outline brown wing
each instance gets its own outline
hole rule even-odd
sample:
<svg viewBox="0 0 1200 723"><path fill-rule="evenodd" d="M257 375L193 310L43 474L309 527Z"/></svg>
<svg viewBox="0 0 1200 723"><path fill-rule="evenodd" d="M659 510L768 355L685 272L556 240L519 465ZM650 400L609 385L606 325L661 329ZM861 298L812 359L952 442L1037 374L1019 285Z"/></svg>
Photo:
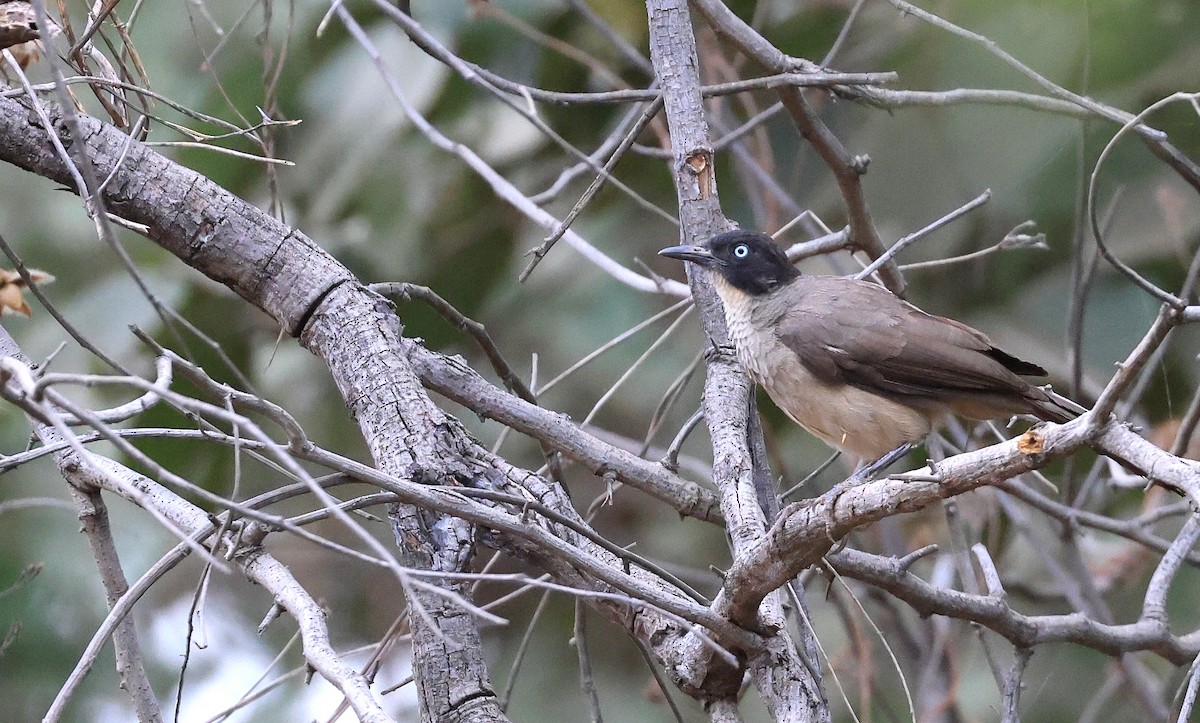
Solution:
<svg viewBox="0 0 1200 723"><path fill-rule="evenodd" d="M987 417L1019 412L1030 412L1057 422L1070 418L1052 402L1050 397L1017 375L1046 375L1042 367L1020 360L994 347L983 333L953 320L927 314L875 284L828 276L804 276L782 291L779 331L780 340L794 351L813 374L826 383L845 383L921 407L945 405L966 416Z"/></svg>

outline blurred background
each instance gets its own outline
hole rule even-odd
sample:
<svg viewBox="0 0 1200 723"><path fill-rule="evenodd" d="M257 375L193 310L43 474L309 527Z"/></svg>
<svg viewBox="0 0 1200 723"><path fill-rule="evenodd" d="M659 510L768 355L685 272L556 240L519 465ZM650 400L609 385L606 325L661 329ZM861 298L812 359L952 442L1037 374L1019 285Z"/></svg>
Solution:
<svg viewBox="0 0 1200 723"><path fill-rule="evenodd" d="M515 369L541 386L607 342L677 301L620 285L560 242L523 284L516 277L546 233L503 201L460 160L435 147L406 120L368 56L335 19L318 35L325 3L182 1L141 5L129 32L155 92L189 108L247 126L269 117L303 122L267 130L276 157L295 164L273 166L208 149L165 146L163 152L297 226L368 282L405 281L426 285L487 327ZM1073 258L1093 258L1080 223L1081 194L1096 158L1118 127L1009 107L955 106L887 110L810 94L824 119L852 153L870 155L865 191L884 241L894 242L991 188L988 204L900 254L901 263L947 258L992 246L1020 223L1033 220L1046 245L908 273L911 301L983 329L1004 349L1051 369L1056 388L1069 389L1068 338ZM7 720L39 720L106 611L102 589L60 476L45 459L0 476L0 695ZM1198 90L1200 5L1194 1L942 0L923 7L988 38L1055 83L1133 113L1174 92ZM106 353L149 375L153 358L127 329L134 324L175 345L73 196L45 180L4 165L0 171L0 232L28 264L58 277L45 292ZM413 17L460 56L521 84L567 91L646 87L651 80L566 0L414 1ZM290 410L321 445L364 460L364 446L324 368L261 314L143 238L118 232L154 292L217 342L261 394ZM540 396L541 403L582 421L621 379L590 423L597 433L656 458L699 404L701 371L655 421L665 393L704 348L697 320L690 314L626 377L677 316L670 314L611 349ZM468 146L528 195L546 190L573 160L521 117L427 56L367 2L348 2L411 101L443 134ZM286 619L255 635L271 598L239 577L216 575L205 597L182 693L180 721L206 721L237 701L261 677L271 681L303 664L293 633ZM1193 192L1135 140L1125 139L1102 168L1097 201L1113 251L1168 290L1178 289L1200 236L1200 206ZM842 71L896 71L904 89L1000 88L1037 92L1036 86L979 46L903 15L884 0L866 2L831 65ZM781 114L747 137L742 147L787 196L777 196L727 150L718 155L718 190L731 220L772 232L808 208L835 230L846 224L836 184ZM267 544L330 611L334 644L344 650L377 641L403 608L399 589L362 567L280 534ZM621 489L595 519L598 530L712 593L729 558L722 531L678 516L642 495ZM534 628L526 659L512 685L509 712L518 721L586 719L572 647L573 601L555 594ZM1101 263L1084 306L1081 400L1100 387L1149 326L1158 304ZM622 265L682 280L682 266L654 254L678 239L678 228L608 185L573 224L579 233ZM817 579L808 594L818 635L852 702L859 668L850 646L854 634L869 637L877 691L870 705L876 720L908 719L900 677L863 617L847 627L845 589ZM1022 706L1029 721L1074 720L1112 675L1113 659L1075 646L1041 646L1030 665ZM134 614L160 700L174 699L200 563L190 559L155 586ZM604 713L615 721L673 720L635 646L601 620L590 617L591 644ZM839 36L853 1L730 1L729 5L787 53L821 62ZM989 500L973 494L961 501L1016 589L1012 604L1028 614L1062 612L1036 565L1022 565L1024 539L989 521ZM1164 356L1137 412L1150 434L1183 413L1196 385L1196 333L1183 327ZM326 720L340 700L320 678L304 686L302 671L231 720ZM137 444L176 472L223 495L232 492L233 455L227 448L148 439ZM35 361L69 341L52 363L55 371L106 372L36 305L31 319L5 315L3 324ZM763 399L775 474L788 486L814 470L829 453ZM1150 563L1105 537L1091 536L1088 561L1115 569L1107 598L1118 614L1136 618ZM133 580L175 543L137 508L112 500L117 544ZM584 152L594 151L626 111L622 105L538 106L537 115ZM999 696L975 638L956 653L958 704L970 720L995 720ZM508 686L515 656L541 594L533 591L499 609L510 625L484 630L496 686ZM70 709L71 721L120 721L130 716L107 650ZM492 375L474 344L417 302L399 305L407 333ZM669 169L662 159L634 153L617 165L615 175L662 210L677 211ZM646 5L633 0L587 3L629 45L647 53ZM759 75L696 20L706 83ZM1189 157L1200 158L1200 120L1195 109L1179 103L1151 118ZM775 102L770 91L709 102L714 121L727 130ZM1177 624L1195 626L1200 578L1185 569L1170 600ZM683 447L683 475L708 483L709 444L702 427ZM26 449L30 426L14 408L0 414L0 452ZM914 545L945 540L945 519L935 514L900 523ZM570 469L570 492L581 509L605 489L595 477ZM538 468L538 447L512 434L499 449L515 463ZM593 177L584 172L545 207L562 219ZM258 466L243 473L240 495L257 495L282 481ZM193 338L189 350L215 377L236 380L216 353ZM1145 495L1137 490L1111 495L1104 512L1136 514ZM1117 696L1094 720L1137 720L1137 704ZM851 272L855 263L845 254L802 264L809 273ZM410 685L384 698L401 720L417 716ZM386 687L410 673L402 645L377 678ZM488 445L501 429L445 402ZM172 411L154 410L135 421L142 426L188 426ZM209 133L219 132L158 103L155 114ZM807 487L815 495L845 476L836 464ZM190 140L160 123L152 123L151 142ZM124 397L74 389L76 397L99 407ZM1180 674L1156 657L1144 661L1170 685ZM789 244L818 234L811 222L781 235ZM259 155L263 148L235 137L214 144ZM511 585L484 584L481 601L511 592ZM705 718L696 705L675 693L689 721ZM835 711L850 720L831 677L826 678ZM748 720L766 718L752 694L744 707ZM660 149L662 126L642 134L643 144ZM330 523L318 531L344 543L347 535ZM44 61L28 71L35 82L49 78ZM910 689L919 673L899 658ZM85 89L76 89L89 111L101 114ZM61 500L16 508L26 498ZM387 525L367 523L386 541Z"/></svg>

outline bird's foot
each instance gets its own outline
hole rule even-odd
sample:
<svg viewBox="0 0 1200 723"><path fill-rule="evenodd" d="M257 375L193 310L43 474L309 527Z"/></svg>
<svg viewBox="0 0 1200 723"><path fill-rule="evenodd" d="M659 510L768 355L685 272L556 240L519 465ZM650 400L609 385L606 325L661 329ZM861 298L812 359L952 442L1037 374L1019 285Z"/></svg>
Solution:
<svg viewBox="0 0 1200 723"><path fill-rule="evenodd" d="M874 479L876 475L902 458L916 446L910 443L905 443L885 454L878 459L856 470L847 480L849 484L854 485L863 484Z"/></svg>
<svg viewBox="0 0 1200 723"><path fill-rule="evenodd" d="M713 343L705 352L705 359L710 362L720 360L736 360L737 356L736 347L731 344L719 344Z"/></svg>

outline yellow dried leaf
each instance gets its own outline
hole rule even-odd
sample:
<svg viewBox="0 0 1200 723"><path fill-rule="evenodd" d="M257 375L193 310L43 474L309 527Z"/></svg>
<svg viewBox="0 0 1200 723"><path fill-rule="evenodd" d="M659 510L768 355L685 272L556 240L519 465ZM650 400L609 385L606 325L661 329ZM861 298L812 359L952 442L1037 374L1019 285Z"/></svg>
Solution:
<svg viewBox="0 0 1200 723"><path fill-rule="evenodd" d="M26 286L25 281L16 270L0 269L0 315L10 313L16 313L29 317L33 311L24 298L23 291ZM28 273L33 282L39 285L53 282L54 278L51 274L37 269L29 269Z"/></svg>

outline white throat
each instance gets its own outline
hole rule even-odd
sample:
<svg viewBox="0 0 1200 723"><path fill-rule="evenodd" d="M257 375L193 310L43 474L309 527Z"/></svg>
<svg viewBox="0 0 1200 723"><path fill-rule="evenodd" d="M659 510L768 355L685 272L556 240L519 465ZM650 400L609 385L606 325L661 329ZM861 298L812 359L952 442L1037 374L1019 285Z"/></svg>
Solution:
<svg viewBox="0 0 1200 723"><path fill-rule="evenodd" d="M766 375L767 370L763 367L761 355L757 354L762 335L756 327L752 306L752 298L749 294L734 287L718 273L711 273L714 287L723 304L727 328L730 338L736 349L739 361L755 381L761 384Z"/></svg>

